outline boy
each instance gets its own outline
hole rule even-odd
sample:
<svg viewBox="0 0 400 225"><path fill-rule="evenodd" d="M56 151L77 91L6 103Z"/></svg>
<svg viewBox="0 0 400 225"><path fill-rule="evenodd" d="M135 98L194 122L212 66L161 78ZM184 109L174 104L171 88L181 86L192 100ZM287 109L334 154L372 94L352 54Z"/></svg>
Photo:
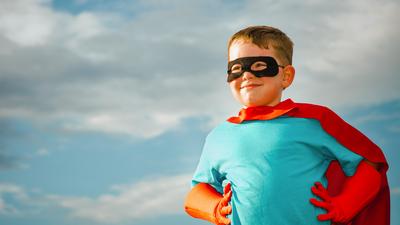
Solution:
<svg viewBox="0 0 400 225"><path fill-rule="evenodd" d="M365 136L345 122L328 108L316 105L294 102L290 99L281 102L282 91L291 85L294 78L295 71L292 65L292 55L293 43L283 32L273 27L257 26L243 29L232 36L228 45L228 82L233 95L244 107L237 117L232 117L215 128L208 134L198 166L192 180L192 189L186 198L185 211L192 216L218 224L249 225L301 225L334 224L370 225L389 224L389 192L386 176L388 165L382 151Z"/></svg>

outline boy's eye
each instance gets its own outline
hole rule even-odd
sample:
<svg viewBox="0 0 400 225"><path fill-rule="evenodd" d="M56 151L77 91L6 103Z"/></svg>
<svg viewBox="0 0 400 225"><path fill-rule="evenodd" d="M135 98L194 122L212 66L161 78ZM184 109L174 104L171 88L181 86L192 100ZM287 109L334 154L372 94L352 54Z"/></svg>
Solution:
<svg viewBox="0 0 400 225"><path fill-rule="evenodd" d="M256 61L258 62L254 62L251 66L251 70L255 71L259 71L264 70L267 68L267 64L266 63L261 61Z"/></svg>
<svg viewBox="0 0 400 225"><path fill-rule="evenodd" d="M242 70L242 66L240 64L236 64L232 66L231 69L231 73L240 73Z"/></svg>

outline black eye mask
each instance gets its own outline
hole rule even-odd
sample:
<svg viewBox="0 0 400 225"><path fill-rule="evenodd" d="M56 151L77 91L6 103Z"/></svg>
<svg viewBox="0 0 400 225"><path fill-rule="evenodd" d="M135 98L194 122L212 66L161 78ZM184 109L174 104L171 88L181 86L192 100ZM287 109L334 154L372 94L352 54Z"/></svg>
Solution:
<svg viewBox="0 0 400 225"><path fill-rule="evenodd" d="M245 57L239 58L229 62L228 65L228 69L227 73L228 73L227 81L230 82L242 76L245 71L250 72L256 76L257 77L272 77L277 75L279 71L279 67L285 67L278 65L278 64L274 58L267 56L258 56L254 57ZM251 69L252 65L257 62L262 62L266 64L266 68L261 70L256 70L256 71ZM232 67L238 64L242 67L236 72L232 70Z"/></svg>

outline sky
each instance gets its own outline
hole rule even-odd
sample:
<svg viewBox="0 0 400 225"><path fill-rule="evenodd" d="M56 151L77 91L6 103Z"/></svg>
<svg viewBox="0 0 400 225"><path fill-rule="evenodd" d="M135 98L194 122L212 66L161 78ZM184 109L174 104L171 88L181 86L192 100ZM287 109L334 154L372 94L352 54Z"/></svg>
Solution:
<svg viewBox="0 0 400 225"><path fill-rule="evenodd" d="M391 190L392 212L392 225L400 225L400 215L394 213L400 211L400 155L398 151L400 130L400 65L397 54L400 50L400 33L397 13L400 9L400 2L395 0L356 0L352 1L292 0L278 1L204 0L200 1L166 0L0 0L0 224L17 225L87 225L143 225L208 224L185 215L183 208L184 197L190 189L190 179L196 167L206 135L217 124L236 114L242 108L232 97L226 80L227 40L234 32L251 25L269 25L282 29L295 43L293 61L297 73L293 85L284 92L284 98L328 106L381 147L389 163L388 177Z"/></svg>

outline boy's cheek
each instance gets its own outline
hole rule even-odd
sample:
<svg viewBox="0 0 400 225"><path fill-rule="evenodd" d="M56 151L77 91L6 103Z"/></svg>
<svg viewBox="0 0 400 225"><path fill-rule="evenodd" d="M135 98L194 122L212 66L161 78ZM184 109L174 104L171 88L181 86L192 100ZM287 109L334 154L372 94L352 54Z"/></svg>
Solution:
<svg viewBox="0 0 400 225"><path fill-rule="evenodd" d="M240 90L240 86L241 84L239 80L241 78L237 78L239 79L234 80L229 83L229 85L232 91L238 91Z"/></svg>

